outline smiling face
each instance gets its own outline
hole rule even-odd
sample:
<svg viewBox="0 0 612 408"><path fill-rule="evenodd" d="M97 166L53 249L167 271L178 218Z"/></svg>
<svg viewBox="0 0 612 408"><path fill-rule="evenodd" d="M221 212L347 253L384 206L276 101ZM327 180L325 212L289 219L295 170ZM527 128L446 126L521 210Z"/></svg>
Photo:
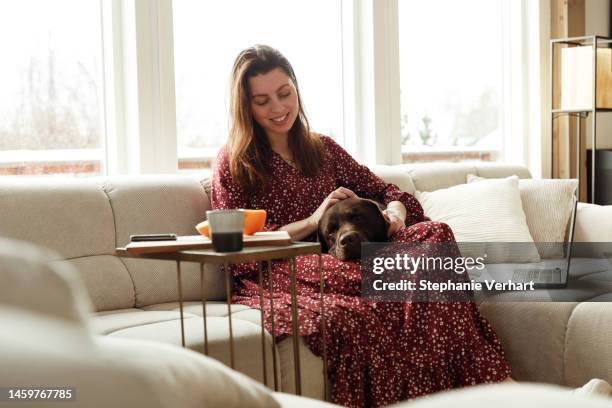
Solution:
<svg viewBox="0 0 612 408"><path fill-rule="evenodd" d="M250 98L250 105L253 117L257 123L261 126L269 137L287 136L297 117L299 112L299 105L297 91L293 82L285 72L280 68L276 68L266 73L254 76L248 79Z"/></svg>

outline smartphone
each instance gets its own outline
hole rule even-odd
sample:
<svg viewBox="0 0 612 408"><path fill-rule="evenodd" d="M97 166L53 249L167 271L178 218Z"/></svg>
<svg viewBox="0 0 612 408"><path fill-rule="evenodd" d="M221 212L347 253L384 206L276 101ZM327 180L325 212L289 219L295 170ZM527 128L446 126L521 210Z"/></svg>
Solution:
<svg viewBox="0 0 612 408"><path fill-rule="evenodd" d="M167 233L163 234L150 234L130 235L130 241L133 242L154 241L158 241L177 240L177 235L173 233Z"/></svg>

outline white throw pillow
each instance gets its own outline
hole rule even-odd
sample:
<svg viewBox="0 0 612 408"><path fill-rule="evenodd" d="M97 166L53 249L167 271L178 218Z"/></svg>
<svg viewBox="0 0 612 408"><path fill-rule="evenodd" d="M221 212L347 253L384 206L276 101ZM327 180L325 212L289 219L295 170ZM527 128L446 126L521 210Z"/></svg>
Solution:
<svg viewBox="0 0 612 408"><path fill-rule="evenodd" d="M479 183L463 184L430 192L417 192L416 196L423 207L425 215L436 221L447 223L453 229L457 243L468 242L485 244L488 263L523 262L539 262L540 258L526 223L518 186L518 176L507 179L499 179L485 180ZM480 256L483 249L476 246L468 246L476 253L467 253L461 247L463 256ZM524 243L520 246L492 244L490 243L517 243Z"/></svg>
<svg viewBox="0 0 612 408"><path fill-rule="evenodd" d="M573 207L573 200L578 184L578 180L572 179L519 179L519 189L523 208L526 218L527 225L533 239L537 243L544 243L540 245L536 245L542 258L563 257L563 249L561 245L549 245L545 243L554 243L565 242L569 223ZM469 173L467 177L468 183L490 180Z"/></svg>

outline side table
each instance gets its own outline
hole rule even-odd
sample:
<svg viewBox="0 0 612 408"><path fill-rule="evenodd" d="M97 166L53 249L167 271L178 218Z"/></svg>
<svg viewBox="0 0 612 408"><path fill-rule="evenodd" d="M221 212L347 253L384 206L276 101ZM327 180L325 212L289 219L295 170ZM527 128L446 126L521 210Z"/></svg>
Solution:
<svg viewBox="0 0 612 408"><path fill-rule="evenodd" d="M223 268L227 300L230 359L230 367L234 369L234 344L232 324L231 302L232 292L231 276L228 265L233 264L251 262L257 262L259 270L259 287L261 314L261 335L263 370L263 377L266 387L268 382L267 376L264 319L263 264L266 260L267 266L269 289L270 317L273 334L275 325L272 285L273 279L271 265L271 261L277 259L288 259L290 268L292 331L294 357L295 387L297 395L301 395L301 375L298 336L299 338L295 261L296 256L315 254L319 256L320 293L321 301L321 326L324 380L324 395L327 395L327 360L325 338L325 319L324 286L321 251L320 243L298 242L285 246L268 246L246 247L241 251L235 252L222 253L211 250L189 250L155 253L145 253L133 254L125 248L116 248L116 255L120 257L140 258L162 260L172 260L176 261L181 327L181 343L185 348L185 339L181 274L181 262L195 262L200 264L201 284L201 298L203 311L204 343L204 352L208 356L208 338L206 316L206 303L207 299L204 270L204 265L209 262ZM278 392L279 386L277 375L277 361L273 340L272 359L273 357L274 390Z"/></svg>

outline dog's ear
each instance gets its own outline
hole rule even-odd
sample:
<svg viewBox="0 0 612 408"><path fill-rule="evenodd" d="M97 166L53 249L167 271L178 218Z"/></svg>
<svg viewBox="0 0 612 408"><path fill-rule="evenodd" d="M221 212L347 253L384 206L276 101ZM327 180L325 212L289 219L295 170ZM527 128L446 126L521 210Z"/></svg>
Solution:
<svg viewBox="0 0 612 408"><path fill-rule="evenodd" d="M317 231L317 240L320 244L322 253L328 253L329 249L325 238L325 234L323 231L324 224L323 219L321 219L318 224Z"/></svg>
<svg viewBox="0 0 612 408"><path fill-rule="evenodd" d="M376 235L381 235L375 237L376 242L384 242L388 240L387 234L390 224L385 217L384 218L383 211L387 208L384 205L376 201L367 199L369 201L375 205L378 210L378 212L380 216L380 218L384 224L384 231L378 231L377 229L378 234Z"/></svg>

